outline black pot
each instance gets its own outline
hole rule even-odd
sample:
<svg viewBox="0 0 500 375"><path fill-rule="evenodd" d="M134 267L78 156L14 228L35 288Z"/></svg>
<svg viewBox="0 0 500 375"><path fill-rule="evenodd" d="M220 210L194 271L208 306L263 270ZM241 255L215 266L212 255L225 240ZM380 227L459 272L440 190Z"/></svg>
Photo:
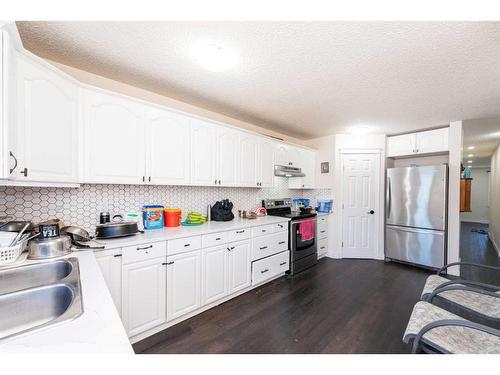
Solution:
<svg viewBox="0 0 500 375"><path fill-rule="evenodd" d="M112 223L100 224L96 226L96 238L100 239L113 238L123 237L133 235L140 232L143 233L138 228L137 222L133 222L118 222Z"/></svg>

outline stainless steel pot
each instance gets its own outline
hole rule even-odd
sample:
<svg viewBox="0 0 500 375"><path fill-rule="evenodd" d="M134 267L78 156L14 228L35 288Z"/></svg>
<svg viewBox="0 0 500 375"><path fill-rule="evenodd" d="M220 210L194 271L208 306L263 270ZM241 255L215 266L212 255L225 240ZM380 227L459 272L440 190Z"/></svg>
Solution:
<svg viewBox="0 0 500 375"><path fill-rule="evenodd" d="M28 259L46 259L63 256L69 254L71 251L72 239L67 235L60 235L59 237L44 239L34 239L29 242L29 250Z"/></svg>

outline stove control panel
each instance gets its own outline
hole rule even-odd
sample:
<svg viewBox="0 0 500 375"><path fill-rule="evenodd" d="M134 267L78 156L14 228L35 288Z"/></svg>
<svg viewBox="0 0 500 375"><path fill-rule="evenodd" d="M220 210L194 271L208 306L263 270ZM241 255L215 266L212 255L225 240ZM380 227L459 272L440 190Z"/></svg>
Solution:
<svg viewBox="0 0 500 375"><path fill-rule="evenodd" d="M267 209L279 208L283 208L292 207L292 199L290 198L282 198L280 199L266 199L262 201L262 206L266 208Z"/></svg>

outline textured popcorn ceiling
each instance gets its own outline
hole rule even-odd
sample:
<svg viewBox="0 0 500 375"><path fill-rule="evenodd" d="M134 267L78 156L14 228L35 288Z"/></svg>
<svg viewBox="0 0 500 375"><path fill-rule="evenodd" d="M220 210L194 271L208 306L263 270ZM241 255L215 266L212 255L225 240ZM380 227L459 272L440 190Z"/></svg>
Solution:
<svg viewBox="0 0 500 375"><path fill-rule="evenodd" d="M500 116L500 22L325 22L303 23L281 22L17 22L25 47L40 56L146 89L296 137L308 138L345 131L350 125L372 125L377 132L394 133L441 125L457 120ZM236 66L225 72L211 73L200 67L190 55L191 45L201 40L214 42L235 53L238 59Z"/></svg>

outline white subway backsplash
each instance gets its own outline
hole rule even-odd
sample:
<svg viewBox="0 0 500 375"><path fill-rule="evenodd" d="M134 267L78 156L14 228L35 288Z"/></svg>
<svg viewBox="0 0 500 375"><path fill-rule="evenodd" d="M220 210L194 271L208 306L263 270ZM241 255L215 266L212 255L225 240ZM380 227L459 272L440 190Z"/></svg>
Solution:
<svg viewBox="0 0 500 375"><path fill-rule="evenodd" d="M168 186L128 185L110 185L84 184L79 188L10 187L0 187L0 214L7 214L12 215L17 219L31 220L37 222L55 217L59 218L67 225L79 225L89 230L93 230L98 221L100 211L109 210L111 214L121 213L125 211L139 211L144 204L160 204L166 207L180 207L184 213L191 211L198 211L205 214L207 205L222 199L228 199L233 202L234 206L233 212L237 215L237 209L247 210L260 206L262 199L269 198L302 197L306 191L288 189L288 181L283 178L277 178L273 188L263 188L259 189L247 188L211 187ZM329 195L329 190L307 191L306 196L322 196Z"/></svg>

